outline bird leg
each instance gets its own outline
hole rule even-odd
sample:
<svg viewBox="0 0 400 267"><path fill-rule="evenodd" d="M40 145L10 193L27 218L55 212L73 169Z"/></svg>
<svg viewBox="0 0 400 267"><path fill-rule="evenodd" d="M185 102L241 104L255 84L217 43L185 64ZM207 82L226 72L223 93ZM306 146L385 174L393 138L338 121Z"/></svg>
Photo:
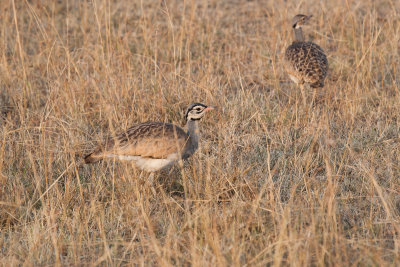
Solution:
<svg viewBox="0 0 400 267"><path fill-rule="evenodd" d="M313 88L313 94L311 104L311 106L313 106L315 101L316 101L316 95L317 91L316 88Z"/></svg>
<svg viewBox="0 0 400 267"><path fill-rule="evenodd" d="M303 107L306 108L307 101L305 92L305 88L304 83L301 83L300 86L302 96L303 102Z"/></svg>
<svg viewBox="0 0 400 267"><path fill-rule="evenodd" d="M150 189L154 196L158 195L157 194L157 193L154 187L155 173L153 172L151 172L148 177L146 183L146 185L148 185Z"/></svg>
<svg viewBox="0 0 400 267"><path fill-rule="evenodd" d="M154 172L151 172L149 176L148 175L148 180L146 181L150 184L153 184L154 183L154 179L155 175Z"/></svg>

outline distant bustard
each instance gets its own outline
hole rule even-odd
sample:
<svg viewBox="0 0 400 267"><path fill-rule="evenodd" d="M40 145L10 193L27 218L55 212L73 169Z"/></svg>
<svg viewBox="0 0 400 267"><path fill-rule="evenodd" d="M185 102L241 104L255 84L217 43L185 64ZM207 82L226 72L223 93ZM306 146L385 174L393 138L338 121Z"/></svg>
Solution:
<svg viewBox="0 0 400 267"><path fill-rule="evenodd" d="M98 149L84 158L85 163L93 163L106 158L115 158L121 160L132 160L138 168L150 172L154 172L168 167L172 165L177 161L190 157L198 149L199 135L199 129L198 122L207 111L214 109L214 107L198 103L193 103L188 108L185 114L185 118L187 122L187 133L180 127L173 124L160 122L147 122L135 125L123 133L118 135L114 138L110 138L103 147L98 148Z"/></svg>
<svg viewBox="0 0 400 267"><path fill-rule="evenodd" d="M294 42L286 49L285 56L285 68L292 80L301 86L308 84L314 88L322 88L324 85L324 81L326 77L328 69L328 61L325 54L320 46L312 42L305 42L301 27L306 24L312 15L308 16L299 14L292 19L292 25L294 32Z"/></svg>

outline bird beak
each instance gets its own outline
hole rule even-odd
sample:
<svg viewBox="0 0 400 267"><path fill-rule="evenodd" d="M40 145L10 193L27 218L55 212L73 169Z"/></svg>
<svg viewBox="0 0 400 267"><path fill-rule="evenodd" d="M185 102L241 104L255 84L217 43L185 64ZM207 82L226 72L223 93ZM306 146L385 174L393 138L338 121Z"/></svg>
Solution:
<svg viewBox="0 0 400 267"><path fill-rule="evenodd" d="M204 109L204 111L208 111L213 110L217 108L216 106L206 106L208 107Z"/></svg>

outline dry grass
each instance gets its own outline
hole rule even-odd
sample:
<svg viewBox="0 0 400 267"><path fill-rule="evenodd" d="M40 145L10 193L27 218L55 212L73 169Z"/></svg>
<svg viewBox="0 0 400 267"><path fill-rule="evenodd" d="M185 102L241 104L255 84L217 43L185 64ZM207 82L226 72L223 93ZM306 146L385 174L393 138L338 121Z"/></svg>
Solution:
<svg viewBox="0 0 400 267"><path fill-rule="evenodd" d="M263 1L197 1L193 0L149 1L11 1L1 1L0 10L0 264L5 265L126 265L245 265L254 266L277 265L400 265L400 240L400 90L400 42L400 1ZM130 164L114 162L78 167L78 159L111 132L121 131L137 121L158 120L181 124L184 107L195 101L219 105L219 111L207 114L202 123L202 147L184 166L163 174L152 184L146 183L147 174L138 172ZM330 71L325 88L314 96L312 90L305 91L308 104L304 105L299 89L289 80L282 67L282 53L292 39L289 19L298 12L315 14L311 26L305 30L308 37L325 48L330 64Z"/></svg>

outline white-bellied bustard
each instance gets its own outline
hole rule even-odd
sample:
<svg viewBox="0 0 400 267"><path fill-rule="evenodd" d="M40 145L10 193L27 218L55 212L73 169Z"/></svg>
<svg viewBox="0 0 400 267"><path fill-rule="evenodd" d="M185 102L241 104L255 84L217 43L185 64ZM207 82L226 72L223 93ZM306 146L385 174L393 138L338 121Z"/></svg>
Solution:
<svg viewBox="0 0 400 267"><path fill-rule="evenodd" d="M198 122L207 111L214 109L214 107L198 103L193 103L188 108L185 114L185 118L187 122L187 132L180 127L173 124L160 122L147 122L138 124L131 127L127 131L107 140L105 144L84 158L85 163L93 163L108 158L113 158L121 160L131 160L140 169L149 172L154 172L168 167L172 165L177 161L186 159L192 155L198 148L199 136L199 129Z"/></svg>
<svg viewBox="0 0 400 267"><path fill-rule="evenodd" d="M328 61L324 52L321 47L314 43L305 41L302 31L302 26L306 24L313 15L308 16L299 14L292 19L292 27L294 31L294 42L285 50L285 68L291 79L302 87L302 95L303 93L303 88L304 84L308 84L311 88L322 88L324 85L324 81L326 77L328 69Z"/></svg>

